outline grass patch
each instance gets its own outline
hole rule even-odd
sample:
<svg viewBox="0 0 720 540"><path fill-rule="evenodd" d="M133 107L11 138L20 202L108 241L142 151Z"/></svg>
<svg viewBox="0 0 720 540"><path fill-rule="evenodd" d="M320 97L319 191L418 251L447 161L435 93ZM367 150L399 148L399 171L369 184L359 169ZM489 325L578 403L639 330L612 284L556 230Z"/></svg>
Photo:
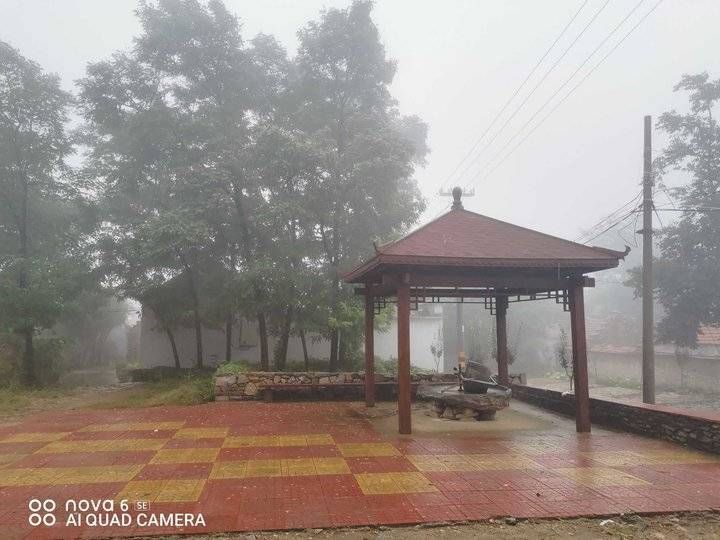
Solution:
<svg viewBox="0 0 720 540"><path fill-rule="evenodd" d="M35 409L40 409L39 404L63 399L75 395L75 390L71 389L58 388L30 389L13 385L14 386L0 387L0 416L12 415Z"/></svg>
<svg viewBox="0 0 720 540"><path fill-rule="evenodd" d="M214 376L206 373L200 374L190 374L174 378L167 378L163 380L143 383L139 386L118 393L99 403L92 405L93 408L134 408L177 405L195 405L209 402L214 400Z"/></svg>

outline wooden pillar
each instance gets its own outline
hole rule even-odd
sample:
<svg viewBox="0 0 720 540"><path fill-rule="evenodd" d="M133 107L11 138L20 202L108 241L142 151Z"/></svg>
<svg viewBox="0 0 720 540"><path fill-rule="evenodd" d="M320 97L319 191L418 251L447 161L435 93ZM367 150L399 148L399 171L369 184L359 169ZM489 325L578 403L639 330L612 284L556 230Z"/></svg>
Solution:
<svg viewBox="0 0 720 540"><path fill-rule="evenodd" d="M397 289L398 342L398 400L399 434L411 434L411 390L410 367L410 304L408 280L403 278Z"/></svg>
<svg viewBox="0 0 720 540"><path fill-rule="evenodd" d="M500 384L508 386L509 384L508 358L507 337L507 327L506 316L508 304L508 299L504 296L498 296L496 299L496 337L498 373Z"/></svg>
<svg viewBox="0 0 720 540"><path fill-rule="evenodd" d="M365 401L367 407L374 407L375 403L375 387L374 364L374 300L371 289L371 285L367 283L366 288L365 303Z"/></svg>
<svg viewBox="0 0 720 540"><path fill-rule="evenodd" d="M576 423L576 431L580 433L587 433L591 431L588 377L587 354L584 303L584 296L583 283L580 279L572 282L568 292L570 305L573 363L573 370L575 389Z"/></svg>

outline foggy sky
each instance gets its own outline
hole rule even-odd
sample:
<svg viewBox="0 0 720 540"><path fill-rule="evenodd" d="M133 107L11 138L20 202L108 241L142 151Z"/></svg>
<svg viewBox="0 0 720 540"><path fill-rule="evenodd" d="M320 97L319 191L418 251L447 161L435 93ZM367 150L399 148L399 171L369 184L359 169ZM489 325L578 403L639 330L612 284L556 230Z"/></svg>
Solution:
<svg viewBox="0 0 720 540"><path fill-rule="evenodd" d="M644 114L658 115L671 108L686 109L687 98L671 91L682 75L708 71L713 79L720 77L720 0L665 0L575 93L494 173L476 185L476 196L465 200L465 208L571 239L636 195L642 172L642 123ZM449 201L436 196L439 188L581 4L581 0L493 0L377 0L373 14L390 57L399 63L392 90L404 114L417 114L429 124L430 154L427 167L416 175L430 207L423 219L433 218ZM48 71L60 74L65 88L73 90L73 81L83 76L86 63L106 58L116 49L130 48L132 37L139 32L134 0L0 0L0 36ZM486 164L632 8L637 0L613 0L483 156L471 172L487 170ZM260 32L273 34L292 54L297 46L296 31L310 19L317 19L322 7L345 7L350 1L308 0L226 0L226 4L241 20L245 40ZM591 0L515 102L519 102L605 1ZM647 0L576 78L577 82L657 1ZM664 140L655 133L655 154ZM471 179L472 174L462 177L461 185ZM515 108L513 104L495 127Z"/></svg>

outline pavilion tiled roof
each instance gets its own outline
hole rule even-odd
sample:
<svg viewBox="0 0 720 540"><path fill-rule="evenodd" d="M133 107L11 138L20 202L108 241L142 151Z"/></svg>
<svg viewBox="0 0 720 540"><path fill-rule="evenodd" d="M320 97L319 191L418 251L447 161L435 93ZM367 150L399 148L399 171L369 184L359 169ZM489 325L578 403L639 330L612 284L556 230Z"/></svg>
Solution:
<svg viewBox="0 0 720 540"><path fill-rule="evenodd" d="M455 208L398 240L376 248L376 255L345 275L344 279L349 282L358 281L360 277L381 264L458 266L495 268L502 267L526 267L530 268L547 267L579 268L586 272L615 267L627 253L602 248L587 246L492 218L460 208Z"/></svg>

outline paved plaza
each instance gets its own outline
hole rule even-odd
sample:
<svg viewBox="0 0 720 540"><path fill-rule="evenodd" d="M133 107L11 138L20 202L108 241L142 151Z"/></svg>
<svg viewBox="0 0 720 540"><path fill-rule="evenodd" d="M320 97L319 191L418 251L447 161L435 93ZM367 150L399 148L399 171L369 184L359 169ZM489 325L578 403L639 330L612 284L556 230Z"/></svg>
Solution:
<svg viewBox="0 0 720 540"><path fill-rule="evenodd" d="M358 403L246 403L216 403L192 407L48 412L38 414L16 423L0 425L0 523L3 538L101 537L123 535L313 528L378 524L390 525L462 520L480 520L502 516L526 518L613 515L624 512L666 512L720 508L720 458L692 451L668 443L595 428L591 435L574 433L574 423L516 402L478 433L423 433L420 427L413 436L388 435L360 413ZM29 504L32 499L55 501L54 525L31 526ZM544 415L552 428L502 429L505 414L524 416ZM130 523L111 522L122 512L121 503L127 501ZM114 505L111 511L92 508L92 501ZM91 506L85 513L71 505L83 500ZM440 425L458 426L458 422L432 419ZM88 519L66 523L73 513ZM194 520L201 513L204 526Z"/></svg>

